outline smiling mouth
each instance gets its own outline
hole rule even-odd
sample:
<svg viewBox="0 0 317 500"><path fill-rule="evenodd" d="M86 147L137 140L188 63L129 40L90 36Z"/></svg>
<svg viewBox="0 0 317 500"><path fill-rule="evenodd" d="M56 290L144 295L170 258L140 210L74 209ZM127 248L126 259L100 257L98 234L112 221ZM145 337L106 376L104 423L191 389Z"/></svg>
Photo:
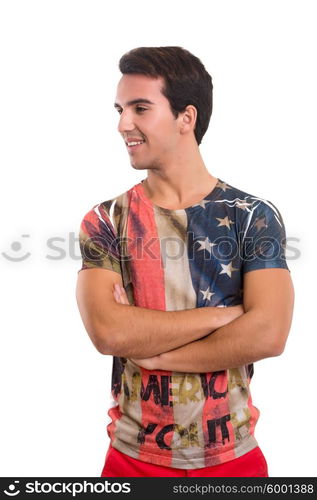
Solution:
<svg viewBox="0 0 317 500"><path fill-rule="evenodd" d="M126 142L126 145L129 147L135 147L144 143L145 141L143 140L141 141L136 141Z"/></svg>
<svg viewBox="0 0 317 500"><path fill-rule="evenodd" d="M141 140L143 141L134 141L128 142L126 143L127 149L129 154L133 154L134 152L138 151L145 142L145 140Z"/></svg>

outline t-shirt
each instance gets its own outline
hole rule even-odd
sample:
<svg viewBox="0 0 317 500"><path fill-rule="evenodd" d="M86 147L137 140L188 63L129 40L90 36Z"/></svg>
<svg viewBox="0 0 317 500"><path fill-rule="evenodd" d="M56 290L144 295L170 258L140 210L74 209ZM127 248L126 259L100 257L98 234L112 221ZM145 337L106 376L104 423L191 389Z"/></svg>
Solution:
<svg viewBox="0 0 317 500"><path fill-rule="evenodd" d="M140 307L165 311L173 311L204 307L226 307L243 303L243 277L246 272L266 268L288 268L285 258L285 230L281 214L271 202L244 192L219 179L212 192L198 203L184 209L171 210L157 206L146 196L142 181L113 199L95 205L83 218L80 229L80 245L83 261L80 271L96 267L111 270L120 274L130 303ZM108 435L114 448L136 459L160 465L185 469L201 468L223 463L243 455L257 446L254 431L260 411L253 405L249 386L253 373L253 364L209 373L185 373L141 368L127 358L113 357L111 389L113 404L107 413L111 420L107 427Z"/></svg>

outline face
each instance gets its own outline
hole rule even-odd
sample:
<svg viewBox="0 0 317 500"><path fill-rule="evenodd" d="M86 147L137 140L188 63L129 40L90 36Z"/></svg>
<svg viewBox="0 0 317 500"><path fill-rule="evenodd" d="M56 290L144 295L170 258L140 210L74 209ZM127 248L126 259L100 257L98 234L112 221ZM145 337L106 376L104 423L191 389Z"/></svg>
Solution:
<svg viewBox="0 0 317 500"><path fill-rule="evenodd" d="M179 132L180 128L180 116L175 120L167 98L160 92L164 82L162 78L155 79L142 75L130 74L132 75L123 75L118 85L115 106L120 116L118 130L124 141L130 157L131 165L136 169L147 169L163 167L176 156L180 146L181 136ZM144 141L140 144L133 144L140 141Z"/></svg>

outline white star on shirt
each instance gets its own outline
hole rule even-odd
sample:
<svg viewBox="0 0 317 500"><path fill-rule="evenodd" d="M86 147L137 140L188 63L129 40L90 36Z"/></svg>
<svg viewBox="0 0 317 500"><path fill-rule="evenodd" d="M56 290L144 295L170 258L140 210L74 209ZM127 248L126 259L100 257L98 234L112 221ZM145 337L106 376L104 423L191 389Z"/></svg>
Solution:
<svg viewBox="0 0 317 500"><path fill-rule="evenodd" d="M214 243L210 242L209 238L207 237L206 236L205 240L198 240L198 243L200 243L200 247L197 251L203 250L207 250L210 254L211 253L211 249L213 246L217 246Z"/></svg>
<svg viewBox="0 0 317 500"><path fill-rule="evenodd" d="M228 216L225 216L227 217L221 218L216 217L216 218L219 222L218 226L217 227L221 226L225 226L229 228L230 230L230 224L234 224L234 222L230 220L229 220Z"/></svg>
<svg viewBox="0 0 317 500"><path fill-rule="evenodd" d="M221 188L225 193L226 191L226 189L232 189L227 183L218 181L217 185L215 186Z"/></svg>
<svg viewBox="0 0 317 500"><path fill-rule="evenodd" d="M201 290L200 291L202 294L203 292L203 299L206 300L210 300L211 296L215 294L214 293L209 291L210 290L209 286L205 291Z"/></svg>
<svg viewBox="0 0 317 500"><path fill-rule="evenodd" d="M265 217L257 218L254 224L254 226L256 226L258 232L262 227L268 228L267 227L269 226L266 223L266 217L264 216Z"/></svg>
<svg viewBox="0 0 317 500"><path fill-rule="evenodd" d="M227 274L231 279L231 273L235 271L238 271L238 269L233 267L232 264L232 262L228 263L230 264L224 265L226 264L221 264L222 268L223 268L221 272L218 274Z"/></svg>
<svg viewBox="0 0 317 500"><path fill-rule="evenodd" d="M204 199L197 204L193 205L194 207L196 206L200 206L205 209L206 207L204 206L212 200L206 200Z"/></svg>

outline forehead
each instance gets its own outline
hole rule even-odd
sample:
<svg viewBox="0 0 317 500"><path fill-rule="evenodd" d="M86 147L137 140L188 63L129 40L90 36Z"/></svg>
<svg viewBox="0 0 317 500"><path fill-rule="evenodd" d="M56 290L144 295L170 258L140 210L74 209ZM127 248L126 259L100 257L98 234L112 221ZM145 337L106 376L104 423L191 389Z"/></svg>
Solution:
<svg viewBox="0 0 317 500"><path fill-rule="evenodd" d="M161 77L157 78L149 77L145 75L132 74L122 75L117 86L116 103L123 105L127 102L139 98L148 99L153 102L162 102L167 100L161 92L164 82Z"/></svg>

